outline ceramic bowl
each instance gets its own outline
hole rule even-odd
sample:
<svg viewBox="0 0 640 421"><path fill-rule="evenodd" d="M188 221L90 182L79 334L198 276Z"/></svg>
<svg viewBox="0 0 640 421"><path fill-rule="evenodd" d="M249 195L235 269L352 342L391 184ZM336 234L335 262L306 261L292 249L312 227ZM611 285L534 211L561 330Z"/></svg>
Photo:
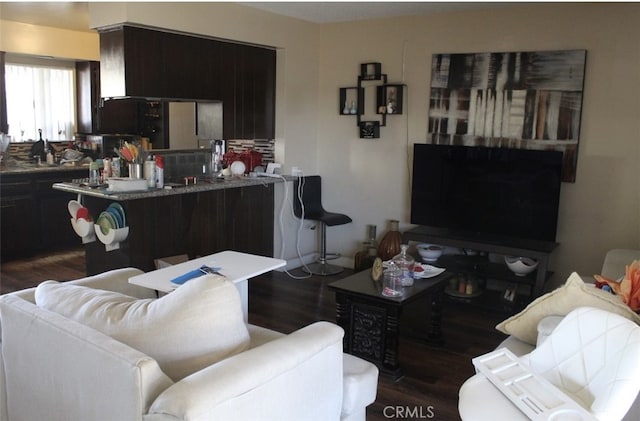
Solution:
<svg viewBox="0 0 640 421"><path fill-rule="evenodd" d="M440 256L442 255L443 251L443 247L437 245L424 243L420 243L416 245L416 247L418 252L422 258L426 262L433 262L437 261Z"/></svg>
<svg viewBox="0 0 640 421"><path fill-rule="evenodd" d="M505 256L505 262L510 270L517 276L525 276L535 270L538 264L537 260L526 257Z"/></svg>

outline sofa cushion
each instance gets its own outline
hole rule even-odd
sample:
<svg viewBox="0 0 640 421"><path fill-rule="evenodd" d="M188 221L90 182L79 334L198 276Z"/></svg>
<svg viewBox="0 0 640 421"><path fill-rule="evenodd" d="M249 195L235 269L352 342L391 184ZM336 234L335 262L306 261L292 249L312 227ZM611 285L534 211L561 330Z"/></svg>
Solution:
<svg viewBox="0 0 640 421"><path fill-rule="evenodd" d="M532 302L521 312L505 320L496 326L497 330L515 337L531 345L535 345L537 341L537 328L539 321L548 316L564 316L576 308L586 306L598 308L620 315L640 324L640 317L621 301L620 297L601 290L591 285L586 285L578 274L574 272L570 276L565 284L553 291L541 296Z"/></svg>
<svg viewBox="0 0 640 421"><path fill-rule="evenodd" d="M234 285L223 277L216 275L206 275L188 282L169 294L157 299L139 299L115 292L50 281L43 282L37 287L35 296L37 305L60 314L96 329L154 358L165 373L175 381L216 362L242 351L249 346L249 336L243 317L239 294Z"/></svg>

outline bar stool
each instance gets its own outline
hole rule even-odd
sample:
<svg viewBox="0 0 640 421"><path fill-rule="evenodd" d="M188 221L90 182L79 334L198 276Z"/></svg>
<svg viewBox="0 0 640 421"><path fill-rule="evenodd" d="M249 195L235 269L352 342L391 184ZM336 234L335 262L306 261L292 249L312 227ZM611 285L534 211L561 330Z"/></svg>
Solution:
<svg viewBox="0 0 640 421"><path fill-rule="evenodd" d="M324 209L322 205L321 190L321 178L318 174L314 176L309 176L301 177L294 181L294 213L296 217L319 222L320 228L320 255L318 261L307 266L308 270L304 269L307 273L324 276L337 274L343 271L343 268L338 266L327 263L326 243L326 227L346 224L353 221L350 217L344 214L329 212ZM300 198L298 194L300 184L302 184L302 197Z"/></svg>

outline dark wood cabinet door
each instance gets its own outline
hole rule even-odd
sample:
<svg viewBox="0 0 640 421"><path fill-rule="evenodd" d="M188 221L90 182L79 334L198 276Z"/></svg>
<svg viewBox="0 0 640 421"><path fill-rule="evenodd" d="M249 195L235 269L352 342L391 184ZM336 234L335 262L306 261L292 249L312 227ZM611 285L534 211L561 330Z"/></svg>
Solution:
<svg viewBox="0 0 640 421"><path fill-rule="evenodd" d="M162 47L164 56L168 58L164 64L164 80L165 92L164 96L170 98L180 98L201 99L208 98L208 93L203 90L200 82L203 78L201 71L205 60L208 55L207 40L183 35L167 33L163 37Z"/></svg>
<svg viewBox="0 0 640 421"><path fill-rule="evenodd" d="M52 189L53 184L57 182L69 181L75 178L85 178L87 170L74 170L62 173L46 173L34 176L34 191L37 202L35 217L35 226L38 231L38 243L36 248L40 250L47 250L79 245L81 241L73 229L70 222L70 215L68 211L68 201L76 199L77 195ZM93 216L97 219L97 215Z"/></svg>
<svg viewBox="0 0 640 421"><path fill-rule="evenodd" d="M166 64L172 57L165 57L163 48L164 36L163 32L133 27L124 27L124 55L126 95L130 96L153 97L166 97L166 86L164 86L164 69Z"/></svg>
<svg viewBox="0 0 640 421"><path fill-rule="evenodd" d="M91 133L98 133L99 127L100 84L100 63L95 61L76 62L76 75L77 119L78 133L90 134Z"/></svg>
<svg viewBox="0 0 640 421"><path fill-rule="evenodd" d="M254 80L253 86L254 90L253 97L253 122L254 138L263 139L271 139L275 138L275 100L276 78L276 51L263 48L257 48L253 51L254 56L252 73Z"/></svg>
<svg viewBox="0 0 640 421"><path fill-rule="evenodd" d="M275 88L276 54L274 50L257 47L238 45L236 49L235 60L233 98L233 104L226 104L231 97L229 85L225 97L225 138L252 139L273 139L275 135ZM233 108L233 114L228 116L226 110ZM227 76L230 82L231 77Z"/></svg>
<svg viewBox="0 0 640 421"><path fill-rule="evenodd" d="M32 195L25 195L23 196L13 196L0 198L0 230L1 247L0 251L3 259L10 257L20 257L32 254L35 250L35 245L38 240L36 236L35 215L35 201Z"/></svg>
<svg viewBox="0 0 640 421"><path fill-rule="evenodd" d="M140 111L140 106L143 101L135 99L113 99L103 101L100 111L100 118L99 133L106 134L139 134L141 131L140 125L143 121Z"/></svg>
<svg viewBox="0 0 640 421"><path fill-rule="evenodd" d="M239 45L229 43L225 43L219 47L221 48L220 63L221 70L220 77L220 90L223 103L223 137L226 139L233 139L237 138L236 133L236 119L238 112L236 105L236 79L238 78L237 71L237 56L239 52Z"/></svg>
<svg viewBox="0 0 640 421"><path fill-rule="evenodd" d="M224 207L225 211L224 222L224 230L226 238L226 249L240 251L248 253L271 256L273 252L273 220L274 216L273 207L273 184L265 186L257 186L229 189L225 190Z"/></svg>

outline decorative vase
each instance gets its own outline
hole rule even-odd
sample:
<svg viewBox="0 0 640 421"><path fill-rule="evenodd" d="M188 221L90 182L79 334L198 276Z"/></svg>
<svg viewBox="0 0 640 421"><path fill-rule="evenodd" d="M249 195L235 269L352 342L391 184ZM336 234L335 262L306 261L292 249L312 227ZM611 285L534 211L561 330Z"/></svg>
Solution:
<svg viewBox="0 0 640 421"><path fill-rule="evenodd" d="M390 220L390 227L389 231L385 234L378 247L378 256L384 261L389 260L401 252L402 236L399 230L399 220Z"/></svg>

